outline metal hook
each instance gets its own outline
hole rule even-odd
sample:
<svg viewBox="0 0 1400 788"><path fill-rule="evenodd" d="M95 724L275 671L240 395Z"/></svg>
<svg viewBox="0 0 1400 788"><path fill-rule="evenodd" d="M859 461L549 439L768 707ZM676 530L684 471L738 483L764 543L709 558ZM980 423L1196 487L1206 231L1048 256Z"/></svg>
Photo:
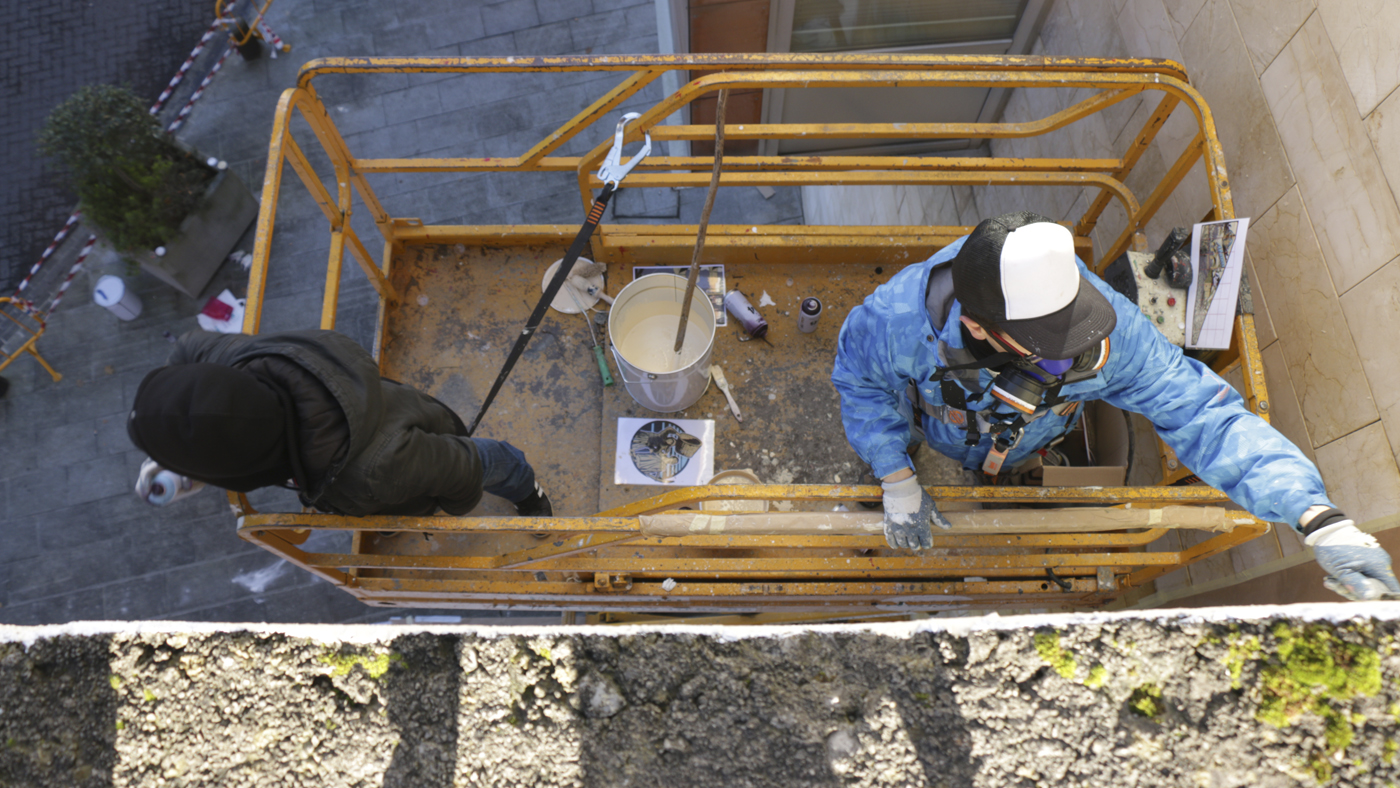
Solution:
<svg viewBox="0 0 1400 788"><path fill-rule="evenodd" d="M626 164L621 163L625 127L628 121L642 117L639 113L625 113L618 122L612 147L599 170L598 177L604 183L616 187L637 164L650 153L651 145L649 130L644 130L644 145Z"/></svg>

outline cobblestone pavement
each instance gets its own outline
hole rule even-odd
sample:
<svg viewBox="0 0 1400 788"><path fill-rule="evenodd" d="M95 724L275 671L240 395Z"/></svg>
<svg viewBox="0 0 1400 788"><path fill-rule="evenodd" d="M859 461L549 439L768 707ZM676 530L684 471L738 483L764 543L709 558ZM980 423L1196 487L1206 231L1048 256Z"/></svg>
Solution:
<svg viewBox="0 0 1400 788"><path fill-rule="evenodd" d="M141 97L156 97L213 18L213 0L142 0L132 3L100 3L81 0L6 3L9 43L0 50L0 96L6 111L0 114L0 150L5 186L0 192L0 214L5 217L0 235L0 295L8 296L70 213L77 199L57 182L55 167L35 154L35 138L47 114L70 93L83 85L99 82L127 84Z"/></svg>
<svg viewBox="0 0 1400 788"><path fill-rule="evenodd" d="M192 330L202 301L225 287L242 296L247 274L230 263L197 300L181 295L144 275L130 284L145 304L140 318L124 323L91 302L87 286L74 286L38 347L65 377L56 384L30 359L20 359L3 373L13 386L0 411L0 623L35 624L87 619L318 622L376 621L411 612L371 608L239 539L223 496L205 492L161 510L146 506L131 491L142 456L125 438L124 419L138 382L171 350L165 335ZM651 0L509 0L497 3L432 0L392 3L345 0L275 0L268 22L294 49L287 55L248 62L231 56L178 136L203 154L220 157L253 188L262 182L270 126L277 99L307 59L326 56L563 54L656 52L655 10ZM360 156L515 155L617 82L559 75L529 84L510 75L469 91L449 75L344 76L317 83L350 147ZM563 173L556 179L380 176L371 184L395 216L418 216L428 223L579 222L582 216L574 180ZM314 326L319 309L329 239L325 220L288 169L278 211L263 331ZM798 223L802 215L796 189L785 189L766 201L754 190L741 190L716 205L713 222ZM697 221L704 190L619 195L618 211L652 221ZM375 321L374 293L356 266L346 265L337 327L368 346ZM209 20L203 19L171 46L183 56ZM286 496L267 495L253 500L260 508L289 505ZM372 226L355 216L361 238L377 238ZM634 102L648 104L661 95L656 84ZM41 232L46 244L56 225ZM251 231L240 246L251 249Z"/></svg>

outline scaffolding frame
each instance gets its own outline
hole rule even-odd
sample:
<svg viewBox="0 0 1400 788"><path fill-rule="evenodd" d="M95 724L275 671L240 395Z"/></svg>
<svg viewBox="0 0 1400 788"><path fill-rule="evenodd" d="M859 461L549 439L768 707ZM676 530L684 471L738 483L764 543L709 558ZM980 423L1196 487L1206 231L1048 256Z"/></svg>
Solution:
<svg viewBox="0 0 1400 788"><path fill-rule="evenodd" d="M1143 241L1139 233L1202 157L1213 206L1206 220L1235 217L1224 160L1209 108L1178 63L1166 60L1000 56L740 54L571 57L333 58L308 62L276 107L250 276L244 332L258 332L284 165L290 165L329 221L330 247L320 326L334 328L343 260L348 250L378 294L380 305L374 352L378 359L390 309L400 300L389 275L396 252L414 244L521 245L566 242L578 229L570 225L426 225L416 218L391 216L364 176L395 173L575 172L585 213L601 183L595 175L612 138L580 156L554 155L562 145L598 123L668 71L704 73L645 111L626 131L629 142L648 130L655 141L713 139L713 126L664 124L681 107L723 89L846 87L1081 88L1093 94L1047 117L1020 123L861 123L725 125L725 139L829 138L1018 138L1048 134L1148 90L1162 97L1119 158L1043 158L863 156L725 156L721 186L764 186L822 184L1079 185L1098 192L1072 227L1078 252L1096 271ZM1171 524L1110 534L1068 533L1017 537L1025 554L1008 557L1004 535L935 534L933 556L889 550L877 536L692 536L646 541L637 517L710 500L880 501L879 486L837 485L704 486L679 489L588 517L345 517L314 513L258 513L241 494L230 495L243 537L373 604L615 611L619 615L685 612L845 615L924 612L974 607L1078 607L1099 605L1182 566L1223 552L1268 530L1271 525L1233 511L1230 529L1185 550L1144 552ZM353 155L314 89L316 78L332 74L452 73L617 72L620 82L519 156L500 158L360 158ZM852 257L896 263L919 260L971 231L972 227L854 227L717 225L709 227L705 247L717 260L836 261ZM1191 473L1162 445L1163 486L1094 488L931 487L934 499L987 504L1087 504L1114 507L1226 504L1225 495L1207 487L1169 486ZM605 263L688 264L696 232L694 224L600 226L592 241L592 258ZM426 557L367 553L364 534L407 531L428 534L542 533L552 538L532 548L488 555ZM1147 197L1139 200L1124 183L1178 103L1188 106L1199 131ZM1235 344L1214 361L1218 372L1240 368L1249 409L1267 420L1267 392L1251 314L1239 314L1235 324ZM682 187L708 184L713 158L706 156L652 156L630 173L627 187ZM306 120L335 171L334 193L324 185L289 129L294 113ZM1124 228L1100 256L1088 238L1110 202L1117 200L1128 217ZM382 257L376 261L348 221L356 193L382 236ZM354 534L351 553L307 553L300 548L312 530L344 530ZM629 559L615 549L645 543L651 559ZM869 558L869 568L852 572L850 556ZM714 557L731 548L759 558Z"/></svg>

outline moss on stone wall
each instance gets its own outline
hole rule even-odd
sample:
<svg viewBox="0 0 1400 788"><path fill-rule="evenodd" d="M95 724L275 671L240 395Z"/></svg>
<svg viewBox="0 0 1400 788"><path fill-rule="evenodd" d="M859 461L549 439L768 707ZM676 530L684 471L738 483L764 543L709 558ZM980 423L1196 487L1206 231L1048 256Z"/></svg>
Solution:
<svg viewBox="0 0 1400 788"><path fill-rule="evenodd" d="M1072 679L1077 669L1077 663L1072 653L1061 648L1059 632L1039 633L1034 636L1034 645L1041 658L1061 676L1066 679Z"/></svg>
<svg viewBox="0 0 1400 788"><path fill-rule="evenodd" d="M1128 706L1131 711L1141 716L1151 719L1155 719L1162 713L1163 707L1162 701L1163 689L1159 684L1143 684L1134 690L1128 700Z"/></svg>
<svg viewBox="0 0 1400 788"><path fill-rule="evenodd" d="M855 788L924 783L931 774L950 785L1142 786L1315 784L1385 786L1400 780L1400 658L1389 641L1400 621L1360 616L1343 606L1306 622L1287 615L1221 622L1165 614L1028 620L1027 628L992 620L963 632L936 622L839 628L704 631L572 629L517 634L507 630L393 633L382 627L348 641L262 631L114 634L101 641L39 636L34 645L0 644L0 773L38 787L83 785L84 773L121 786L171 781L249 788L272 783L333 788L467 784L538 788L629 782L680 787L745 783L757 788L840 783Z"/></svg>
<svg viewBox="0 0 1400 788"><path fill-rule="evenodd" d="M321 656L320 661L332 667L332 675L338 677L347 676L358 664L371 679L380 679L394 663L400 663L404 660L401 655L391 652L368 654L333 652Z"/></svg>

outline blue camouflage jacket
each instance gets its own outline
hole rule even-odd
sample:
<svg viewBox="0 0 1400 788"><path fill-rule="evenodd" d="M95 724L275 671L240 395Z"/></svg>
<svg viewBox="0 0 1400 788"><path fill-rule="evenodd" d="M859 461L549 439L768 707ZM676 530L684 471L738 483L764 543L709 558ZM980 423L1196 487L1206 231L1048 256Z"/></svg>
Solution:
<svg viewBox="0 0 1400 788"><path fill-rule="evenodd" d="M1261 519L1296 524L1305 510L1316 503L1332 506L1317 468L1281 433L1247 410L1242 397L1217 374L1167 341L1141 311L1077 261L1082 272L1113 304L1118 322L1110 337L1110 358L1095 378L1064 385L1060 393L1069 401L1100 400L1147 417L1180 460L1203 480ZM924 300L930 270L957 255L965 237L942 249L925 262L907 267L853 309L841 329L832 380L840 395L843 423L849 442L880 478L911 465L906 451L912 440L910 421L914 408L904 393L912 381L931 405L943 404L939 381L930 379L942 358L940 346L963 349L957 301L943 326L934 326ZM969 468L980 468L993 442L985 432L976 446L965 445L966 428L940 421L918 411L929 445ZM1011 468L1064 432L1082 409L1067 417L1048 413L1028 425L1019 444L1007 455L1005 467ZM995 373L983 369L975 392L963 382L971 410L989 409L995 401L990 394L971 396L988 390Z"/></svg>

